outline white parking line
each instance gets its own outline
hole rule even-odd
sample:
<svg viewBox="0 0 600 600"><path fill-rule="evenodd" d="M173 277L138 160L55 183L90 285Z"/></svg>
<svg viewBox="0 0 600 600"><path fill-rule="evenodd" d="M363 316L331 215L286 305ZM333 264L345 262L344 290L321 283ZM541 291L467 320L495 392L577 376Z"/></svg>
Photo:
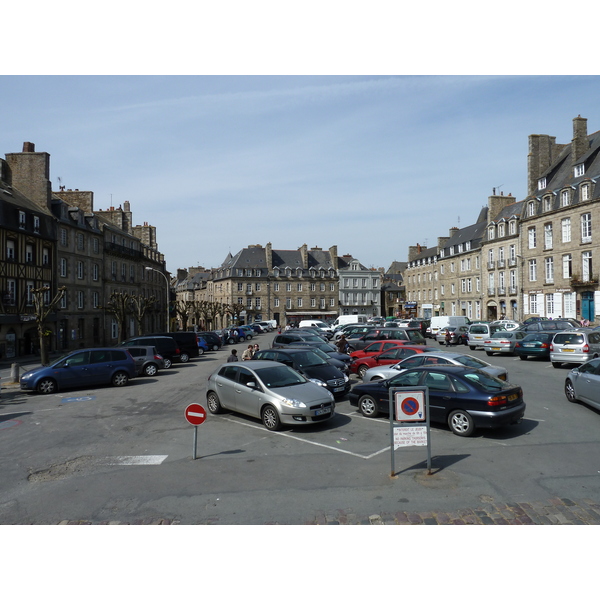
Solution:
<svg viewBox="0 0 600 600"><path fill-rule="evenodd" d="M367 456L366 456L353 452L336 447L300 438L283 432L271 431L269 433L296 440L305 443L329 449L364 459L368 459L379 454L384 451L390 449L387 447ZM242 422L224 417L221 419L231 422L248 427L261 430L264 430L264 427Z"/></svg>

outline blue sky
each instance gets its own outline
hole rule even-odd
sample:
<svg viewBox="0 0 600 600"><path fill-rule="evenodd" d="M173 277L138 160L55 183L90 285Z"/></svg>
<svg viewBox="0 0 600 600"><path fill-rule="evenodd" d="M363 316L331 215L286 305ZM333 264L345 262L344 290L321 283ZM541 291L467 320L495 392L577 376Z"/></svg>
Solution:
<svg viewBox="0 0 600 600"><path fill-rule="evenodd" d="M571 142L573 118L580 114L588 119L588 132L599 130L600 77L546 76L5 76L0 78L0 109L5 117L0 131L1 153L20 152L24 141L34 142L38 151L50 152L52 189L58 189L58 177L67 188L93 191L95 208L104 209L130 201L135 224L146 222L156 226L160 251L164 252L169 270L194 266L217 267L228 255L248 245L272 243L277 249L294 249L304 244L326 248L337 244L339 254L351 253L366 265L387 268L393 260L406 260L408 245L432 245L452 227L472 224L494 187L521 200L525 194L529 133L555 134L558 143Z"/></svg>

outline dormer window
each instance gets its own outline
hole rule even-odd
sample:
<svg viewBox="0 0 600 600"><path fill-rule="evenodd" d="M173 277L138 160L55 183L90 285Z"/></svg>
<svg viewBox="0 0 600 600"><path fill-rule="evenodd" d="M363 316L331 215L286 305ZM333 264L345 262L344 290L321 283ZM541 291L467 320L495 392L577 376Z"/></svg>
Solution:
<svg viewBox="0 0 600 600"><path fill-rule="evenodd" d="M20 229L24 229L26 224L26 216L25 212L21 211L19 211L19 227Z"/></svg>
<svg viewBox="0 0 600 600"><path fill-rule="evenodd" d="M534 201L530 201L527 206L527 216L535 216L535 205Z"/></svg>
<svg viewBox="0 0 600 600"><path fill-rule="evenodd" d="M516 222L517 221L513 220L509 222L509 235L513 235L516 234Z"/></svg>
<svg viewBox="0 0 600 600"><path fill-rule="evenodd" d="M564 207L569 205L570 201L569 195L569 191L564 189L561 193L561 207Z"/></svg>
<svg viewBox="0 0 600 600"><path fill-rule="evenodd" d="M580 190L581 196L581 201L588 201L590 198L590 188L589 184L586 184L581 186Z"/></svg>
<svg viewBox="0 0 600 600"><path fill-rule="evenodd" d="M574 166L574 177L578 177L583 176L585 171L585 167L584 164L579 164Z"/></svg>
<svg viewBox="0 0 600 600"><path fill-rule="evenodd" d="M505 223L502 223L498 225L498 237L504 237L505 235Z"/></svg>
<svg viewBox="0 0 600 600"><path fill-rule="evenodd" d="M544 197L543 204L544 208L544 212L547 212L551 210L552 206L552 197L550 196L546 196L548 197Z"/></svg>
<svg viewBox="0 0 600 600"><path fill-rule="evenodd" d="M547 181L546 177L545 177L538 179L538 189L541 190L546 188L547 186Z"/></svg>
<svg viewBox="0 0 600 600"><path fill-rule="evenodd" d="M40 219L38 216L34 216L33 219L33 225L34 231L35 233L39 233L40 227Z"/></svg>
<svg viewBox="0 0 600 600"><path fill-rule="evenodd" d="M488 240L493 240L495 236L495 229L493 226L488 228Z"/></svg>

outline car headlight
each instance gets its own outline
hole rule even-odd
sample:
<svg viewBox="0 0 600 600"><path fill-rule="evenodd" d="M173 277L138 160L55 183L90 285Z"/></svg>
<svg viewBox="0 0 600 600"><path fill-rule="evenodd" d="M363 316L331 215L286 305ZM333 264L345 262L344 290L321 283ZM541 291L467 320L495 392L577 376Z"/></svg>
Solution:
<svg viewBox="0 0 600 600"><path fill-rule="evenodd" d="M285 398L281 400L281 403L289 407L294 408L306 408L306 407L305 403L299 400L290 398Z"/></svg>
<svg viewBox="0 0 600 600"><path fill-rule="evenodd" d="M325 382L322 381L317 379L311 378L308 380L322 387L327 387Z"/></svg>
<svg viewBox="0 0 600 600"><path fill-rule="evenodd" d="M33 374L26 374L28 373L24 374L19 378L22 380L27 380L32 378Z"/></svg>

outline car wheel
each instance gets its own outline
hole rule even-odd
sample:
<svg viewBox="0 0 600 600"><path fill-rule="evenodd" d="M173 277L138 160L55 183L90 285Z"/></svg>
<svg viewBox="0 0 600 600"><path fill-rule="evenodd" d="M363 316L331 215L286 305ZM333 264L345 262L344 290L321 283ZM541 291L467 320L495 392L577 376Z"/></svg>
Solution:
<svg viewBox="0 0 600 600"><path fill-rule="evenodd" d="M118 372L113 375L112 380L111 382L113 386L120 387L127 385L129 378L127 374L123 372Z"/></svg>
<svg viewBox="0 0 600 600"><path fill-rule="evenodd" d="M153 376L157 374L158 370L157 366L152 363L150 363L145 366L143 371L145 376Z"/></svg>
<svg viewBox="0 0 600 600"><path fill-rule="evenodd" d="M217 394L212 391L207 394L207 402L208 410L213 414L218 414L223 411L222 406L219 399Z"/></svg>
<svg viewBox="0 0 600 600"><path fill-rule="evenodd" d="M491 352L486 351L486 355L489 356L491 356L495 353Z"/></svg>
<svg viewBox="0 0 600 600"><path fill-rule="evenodd" d="M247 336L248 341L249 340L251 340L253 336L249 334Z"/></svg>
<svg viewBox="0 0 600 600"><path fill-rule="evenodd" d="M281 425L280 418L278 413L276 409L270 405L266 405L263 409L261 413L261 417L263 424L265 428L271 431L276 431L280 429Z"/></svg>
<svg viewBox="0 0 600 600"><path fill-rule="evenodd" d="M524 355L519 355L520 360L527 360L528 357Z"/></svg>
<svg viewBox="0 0 600 600"><path fill-rule="evenodd" d="M576 396L574 387L570 379L567 379L565 383L565 394L568 401L573 403L577 403L578 401L577 397Z"/></svg>
<svg viewBox="0 0 600 600"><path fill-rule="evenodd" d="M361 365L358 370L358 374L361 379L363 379L369 367L365 365Z"/></svg>
<svg viewBox="0 0 600 600"><path fill-rule="evenodd" d="M366 395L360 398L358 402L358 406L359 410L363 416L370 418L374 418L378 416L379 412L375 399L370 396Z"/></svg>
<svg viewBox="0 0 600 600"><path fill-rule="evenodd" d="M559 368L561 367L561 363L557 362L551 362L553 368Z"/></svg>
<svg viewBox="0 0 600 600"><path fill-rule="evenodd" d="M56 382L52 379L48 378L43 378L38 384L36 389L38 393L43 394L49 394L57 392L57 386Z"/></svg>
<svg viewBox="0 0 600 600"><path fill-rule="evenodd" d="M235 343L233 338L231 337L229 338L228 338L227 342L228 344L233 345Z"/></svg>
<svg viewBox="0 0 600 600"><path fill-rule="evenodd" d="M198 349L199 356L203 355L205 351L204 348L200 347Z"/></svg>
<svg viewBox="0 0 600 600"><path fill-rule="evenodd" d="M189 354L185 352L182 352L180 355L180 362L183 363L187 363L189 360Z"/></svg>
<svg viewBox="0 0 600 600"><path fill-rule="evenodd" d="M164 360L164 367L165 369L169 369L172 367L172 363L171 359L165 357Z"/></svg>
<svg viewBox="0 0 600 600"><path fill-rule="evenodd" d="M475 350L476 347L471 345L469 345L469 349L471 350Z"/></svg>
<svg viewBox="0 0 600 600"><path fill-rule="evenodd" d="M220 348L221 347L217 344L214 344L212 348L213 351L218 351Z"/></svg>
<svg viewBox="0 0 600 600"><path fill-rule="evenodd" d="M455 435L467 437L473 434L475 427L473 419L467 412L460 410L456 410L451 413L448 418L448 424L451 430Z"/></svg>
<svg viewBox="0 0 600 600"><path fill-rule="evenodd" d="M243 336L239 336L238 341L240 342L244 342L246 338Z"/></svg>

